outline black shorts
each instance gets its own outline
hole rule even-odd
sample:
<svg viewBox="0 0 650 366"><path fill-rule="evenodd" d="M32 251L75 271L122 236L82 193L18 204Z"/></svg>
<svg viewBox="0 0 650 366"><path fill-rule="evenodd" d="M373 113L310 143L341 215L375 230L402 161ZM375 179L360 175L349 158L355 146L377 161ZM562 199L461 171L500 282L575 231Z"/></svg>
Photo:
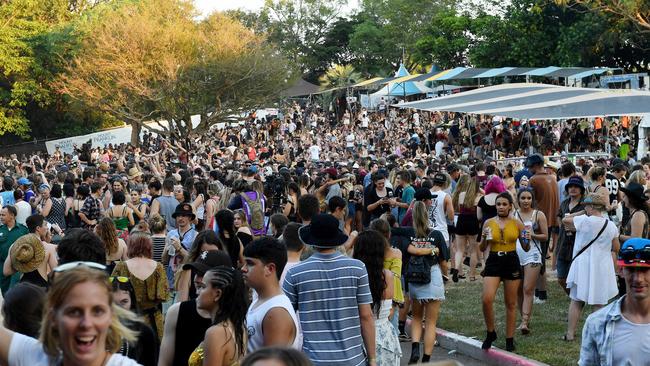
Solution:
<svg viewBox="0 0 650 366"><path fill-rule="evenodd" d="M486 261L484 271L480 273L484 277L498 277L504 280L518 280L522 279L520 262L516 251L508 252L493 252L491 251Z"/></svg>
<svg viewBox="0 0 650 366"><path fill-rule="evenodd" d="M479 223L478 219L475 214L459 214L458 219L456 225L456 229L455 231L456 235L471 235L471 236L479 234Z"/></svg>

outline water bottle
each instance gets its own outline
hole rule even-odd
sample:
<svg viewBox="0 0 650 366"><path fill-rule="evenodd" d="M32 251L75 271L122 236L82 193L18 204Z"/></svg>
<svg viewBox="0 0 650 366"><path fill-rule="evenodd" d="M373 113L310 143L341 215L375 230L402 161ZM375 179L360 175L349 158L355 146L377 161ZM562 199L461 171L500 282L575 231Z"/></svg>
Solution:
<svg viewBox="0 0 650 366"><path fill-rule="evenodd" d="M170 243L169 245L168 243L168 255L172 257L176 255L176 250L174 246Z"/></svg>

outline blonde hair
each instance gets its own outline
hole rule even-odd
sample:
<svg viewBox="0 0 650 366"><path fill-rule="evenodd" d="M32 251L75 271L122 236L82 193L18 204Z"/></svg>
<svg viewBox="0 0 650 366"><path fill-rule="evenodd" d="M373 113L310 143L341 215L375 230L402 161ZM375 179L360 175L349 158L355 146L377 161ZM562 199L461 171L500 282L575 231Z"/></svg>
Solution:
<svg viewBox="0 0 650 366"><path fill-rule="evenodd" d="M234 215L239 216L240 218L241 223L241 227L249 227L250 229L250 225L248 223L246 215L243 209L238 209L234 211Z"/></svg>
<svg viewBox="0 0 650 366"><path fill-rule="evenodd" d="M118 352L122 344L122 339L132 342L136 340L138 334L121 323L120 319L132 320L137 319L135 315L119 307L113 302L112 289L105 272L81 265L75 268L62 272L57 273L52 285L49 289L41 327L40 338L45 353L52 357L58 357L60 353L60 340L55 320L58 311L65 301L69 293L76 285L87 282L95 283L105 289L111 313L111 322L108 331L105 348L112 353Z"/></svg>
<svg viewBox="0 0 650 366"><path fill-rule="evenodd" d="M632 183L632 182L637 183L643 186L645 186L646 182L646 178L645 173L643 170L637 170L633 172L632 172L627 180L627 184Z"/></svg>
<svg viewBox="0 0 650 366"><path fill-rule="evenodd" d="M456 188L452 196L452 201L454 210L459 211L461 207L464 208L471 208L476 206L474 204L479 193L479 189L478 180L468 175L462 175L459 180ZM462 204L459 204L459 197L462 192L465 192L464 200Z"/></svg>
<svg viewBox="0 0 650 366"><path fill-rule="evenodd" d="M413 226L418 237L425 237L429 235L430 229L428 215L428 211L425 204L421 200L414 203L412 215L413 222Z"/></svg>
<svg viewBox="0 0 650 366"><path fill-rule="evenodd" d="M97 234L100 238L104 244L106 251L107 256L112 254L116 252L119 247L119 243L118 239L115 225L112 219L107 217L103 217L105 218L100 219L97 225Z"/></svg>
<svg viewBox="0 0 650 366"><path fill-rule="evenodd" d="M149 218L149 225L153 234L157 234L162 233L166 230L166 221L163 217L158 214L155 214Z"/></svg>

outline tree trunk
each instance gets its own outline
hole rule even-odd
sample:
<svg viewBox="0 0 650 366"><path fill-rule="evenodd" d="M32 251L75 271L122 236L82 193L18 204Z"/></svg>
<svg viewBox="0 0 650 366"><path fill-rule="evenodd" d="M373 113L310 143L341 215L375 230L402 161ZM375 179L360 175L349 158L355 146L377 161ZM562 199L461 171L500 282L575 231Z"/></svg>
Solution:
<svg viewBox="0 0 650 366"><path fill-rule="evenodd" d="M132 123L131 125L132 129L131 134L131 144L135 147L139 146L139 138L141 129L141 125L138 123Z"/></svg>

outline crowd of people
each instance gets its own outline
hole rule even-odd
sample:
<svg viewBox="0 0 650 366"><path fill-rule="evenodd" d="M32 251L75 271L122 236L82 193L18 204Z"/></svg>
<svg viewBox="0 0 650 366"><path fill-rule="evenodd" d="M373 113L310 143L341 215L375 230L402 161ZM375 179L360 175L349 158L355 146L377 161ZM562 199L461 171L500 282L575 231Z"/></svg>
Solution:
<svg viewBox="0 0 650 366"><path fill-rule="evenodd" d="M482 348L489 349L498 338L493 305L502 282L506 307L505 350L515 351L515 334L527 335L536 330L533 309L545 305L551 272L570 300L565 341L574 342L583 306L606 307L590 315L583 330L580 364L644 364L650 344L650 261L649 218L650 158L635 160L637 118L562 121L521 121L382 108L379 112L351 109L335 118L316 106L295 104L270 121L250 116L245 122L178 142L145 132L139 145L93 147L86 143L72 152L0 157L2 175L0 245L3 326L0 330L0 363L11 365L261 365L267 359L282 365L397 365L404 356L410 364L429 361L436 345L436 322L444 308L445 286L481 278L483 292L481 300L487 333ZM399 342L411 343L410 355L403 355ZM566 151L582 152L574 162Z"/></svg>

